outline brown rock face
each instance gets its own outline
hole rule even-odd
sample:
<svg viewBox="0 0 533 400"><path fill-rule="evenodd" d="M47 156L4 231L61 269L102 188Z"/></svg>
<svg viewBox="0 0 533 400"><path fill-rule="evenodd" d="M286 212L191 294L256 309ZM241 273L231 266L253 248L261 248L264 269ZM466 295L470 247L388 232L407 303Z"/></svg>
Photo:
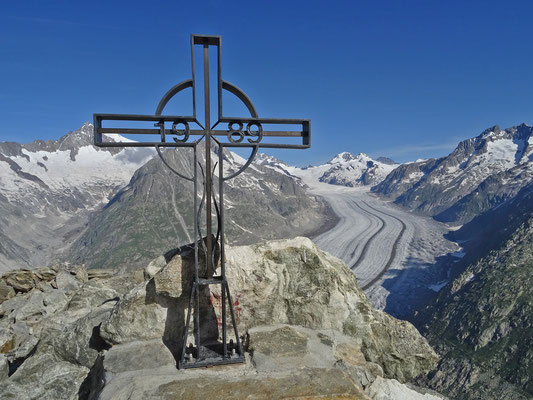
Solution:
<svg viewBox="0 0 533 400"><path fill-rule="evenodd" d="M3 281L0 281L0 304L9 299L15 296L15 290L10 286Z"/></svg>
<svg viewBox="0 0 533 400"><path fill-rule="evenodd" d="M84 265L75 265L67 263L61 264L56 264L50 267L45 267L32 270L15 270L4 273L0 278L0 304L13 297L17 293L27 293L34 289L44 291L51 287L58 288L58 283L60 288L67 288L70 290L75 290L80 287L81 283L88 282L88 275Z"/></svg>
<svg viewBox="0 0 533 400"><path fill-rule="evenodd" d="M18 271L6 273L2 277L3 282L18 292L28 292L37 285L38 279L32 271L18 270Z"/></svg>
<svg viewBox="0 0 533 400"><path fill-rule="evenodd" d="M329 370L306 368L295 372L289 376L285 375L279 376L271 376L266 378L258 377L247 377L233 381L221 378L210 379L206 382L205 378L188 379L186 386L183 382L173 381L159 387L155 394L156 398L167 399L199 399L193 388L201 387L202 398L211 399L217 398L224 399L255 399L259 400L282 399L338 399L369 400L362 390L355 385L344 372L337 370Z"/></svg>
<svg viewBox="0 0 533 400"><path fill-rule="evenodd" d="M188 295L190 292L191 285L193 278L193 270L190 268L183 268L182 263L183 265L182 257L178 256L173 258L154 275L153 279L155 287L155 291L159 294L174 298L180 298L184 294Z"/></svg>

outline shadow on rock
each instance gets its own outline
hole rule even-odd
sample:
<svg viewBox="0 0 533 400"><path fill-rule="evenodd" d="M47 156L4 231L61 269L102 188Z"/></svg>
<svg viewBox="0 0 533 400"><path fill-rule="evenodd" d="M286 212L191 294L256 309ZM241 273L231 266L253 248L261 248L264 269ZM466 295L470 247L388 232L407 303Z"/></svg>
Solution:
<svg viewBox="0 0 533 400"><path fill-rule="evenodd" d="M187 314L190 300L193 311L191 317L186 345L194 343L194 335L197 331L194 319L197 307L199 306L199 320L200 336L202 344L216 342L219 335L217 317L213 304L211 291L208 285L203 285L198 288L199 292L198 305L193 297L194 267L194 246L190 244L167 252L164 256L166 263L146 285L145 304L149 305L155 303L166 309L166 316L163 337L163 343L171 352L177 364L181 358ZM199 278L207 278L206 268L205 251L203 247L199 245L198 254ZM218 264L220 253L218 246L215 252L214 265Z"/></svg>

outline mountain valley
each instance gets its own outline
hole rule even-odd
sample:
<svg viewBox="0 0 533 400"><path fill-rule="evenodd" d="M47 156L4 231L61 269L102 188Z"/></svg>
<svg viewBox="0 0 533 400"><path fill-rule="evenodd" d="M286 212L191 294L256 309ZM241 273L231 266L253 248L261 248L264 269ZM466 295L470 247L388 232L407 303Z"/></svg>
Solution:
<svg viewBox="0 0 533 400"><path fill-rule="evenodd" d="M193 185L176 176L166 168L158 157L154 157L135 172L130 182L118 192L100 212L90 219L84 231L68 250L66 258L77 263L84 263L91 268L125 268L134 269L140 267L156 256L181 244L191 243L193 235ZM226 187L224 193L226 238L230 244L250 244L262 240L311 234L334 217L326 203L316 196L307 196L303 184L298 180L259 165L252 165L242 174L232 179ZM192 153L172 151L162 153L166 160L172 167L186 174L192 174ZM225 156L225 168L227 173L238 170L246 161L234 153L227 152ZM218 186L218 169L214 174L214 188ZM200 229L205 232L205 228L201 224ZM197 201L201 203L201 193ZM213 149L212 156L217 156Z"/></svg>
<svg viewBox="0 0 533 400"><path fill-rule="evenodd" d="M442 357L436 369L417 378L417 384L458 399L527 399L533 392L530 380L532 279L533 157L533 128L524 124L503 130L495 126L470 139L464 140L446 157L399 164L382 157L374 159L365 154L340 153L323 165L298 168L261 153L247 170L228 185L225 193L227 242L232 245L249 245L266 240L310 236L319 248L342 260L352 271L373 307L414 323ZM0 273L19 268L33 269L64 260L93 269L105 268L121 274L131 274L157 256L192 240L192 186L173 175L152 150L126 149L103 150L92 146L92 125L87 124L55 141L26 143L0 142ZM193 170L191 154L167 149L162 155L173 167L189 175ZM246 161L230 151L224 155L227 172L237 170Z"/></svg>
<svg viewBox="0 0 533 400"><path fill-rule="evenodd" d="M533 287L530 282L533 271L533 213L524 214L523 222L506 240L487 255L470 265L455 279L440 292L437 298L416 316L416 324L443 356L436 370L419 379L419 383L455 398L482 399L494 398L527 399L533 394L533 385L531 379L531 365L533 357Z"/></svg>

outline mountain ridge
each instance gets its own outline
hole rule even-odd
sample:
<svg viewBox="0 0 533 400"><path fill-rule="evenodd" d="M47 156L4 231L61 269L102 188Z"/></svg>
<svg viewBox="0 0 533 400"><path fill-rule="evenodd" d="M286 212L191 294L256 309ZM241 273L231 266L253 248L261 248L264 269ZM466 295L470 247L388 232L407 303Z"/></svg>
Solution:
<svg viewBox="0 0 533 400"><path fill-rule="evenodd" d="M0 254L0 271L23 267L33 267L53 260L56 254L86 222L90 214L99 209L116 190L128 182L134 170L154 153L148 150L128 149L101 149L92 145L93 136L91 123L85 123L79 129L70 132L56 140L36 140L30 143L0 142L0 207L1 215L0 236L7 238Z"/></svg>
<svg viewBox="0 0 533 400"><path fill-rule="evenodd" d="M489 210L516 194L533 176L533 128L525 123L502 130L497 126L487 129L475 137L461 141L448 156L400 165L380 183L373 187L372 191L394 200L395 203L410 209L432 215L439 221L455 224L463 224L482 212Z"/></svg>
<svg viewBox="0 0 533 400"><path fill-rule="evenodd" d="M322 182L333 184L348 186L356 186L360 185L367 186L372 186L382 181L397 165L393 164L383 163L373 159L363 152L358 153L356 156L348 152L341 152L326 163L333 166L326 170L319 179Z"/></svg>

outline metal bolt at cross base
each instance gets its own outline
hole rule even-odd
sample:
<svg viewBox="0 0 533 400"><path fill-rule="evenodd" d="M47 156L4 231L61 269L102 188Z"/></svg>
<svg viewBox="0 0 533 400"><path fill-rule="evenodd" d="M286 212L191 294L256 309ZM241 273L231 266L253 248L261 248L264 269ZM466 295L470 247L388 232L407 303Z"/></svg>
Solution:
<svg viewBox="0 0 533 400"><path fill-rule="evenodd" d="M106 114L94 114L94 144L101 147L155 147L164 164L174 173L182 178L193 182L194 232L194 279L189 299L187 317L178 368L187 368L244 362L242 345L238 334L230 292L225 272L224 227L224 205L223 196L224 182L242 173L252 162L259 148L305 149L310 147L310 121L306 119L287 119L259 118L254 106L246 94L236 86L222 79L221 66L221 36L191 35L192 78L178 83L163 96L154 115ZM210 285L221 285L222 313L222 342L205 343L200 336L200 288ZM193 176L187 176L170 165L163 156L160 147L182 148L187 147L193 149ZM204 123L198 121L196 111L195 46L202 46L203 53ZM192 98L193 114L189 116L163 114L164 108L173 97L187 88L192 88ZM247 161L234 173L224 177L223 153L225 148L251 148L251 153ZM211 126L209 50L210 45L217 48L217 80L218 120ZM251 117L228 117L223 114L222 94L223 90L235 95L246 107ZM156 129L104 127L104 123L111 121L153 122ZM214 165L211 156L211 149L213 142L218 146L218 205L213 188ZM234 348L228 348L227 338L226 301L230 312L236 344ZM140 135L138 141L104 141L115 134L126 135ZM194 324L195 348L186 347L194 304ZM198 205L198 164L204 173L202 202ZM198 144L205 139L205 167L201 167L197 155ZM206 238L202 238L199 221L205 198ZM201 270L207 271L205 276L199 275L199 246L203 247L205 264ZM297 126L298 130L265 130L266 126ZM274 143L271 138L295 138L300 143ZM214 204L217 217L217 235L213 236L212 209ZM220 248L220 276L212 276L217 267L216 247ZM144 141L144 135L157 135L158 141ZM189 140L192 136L198 136L198 140ZM227 123L227 129L220 128Z"/></svg>

